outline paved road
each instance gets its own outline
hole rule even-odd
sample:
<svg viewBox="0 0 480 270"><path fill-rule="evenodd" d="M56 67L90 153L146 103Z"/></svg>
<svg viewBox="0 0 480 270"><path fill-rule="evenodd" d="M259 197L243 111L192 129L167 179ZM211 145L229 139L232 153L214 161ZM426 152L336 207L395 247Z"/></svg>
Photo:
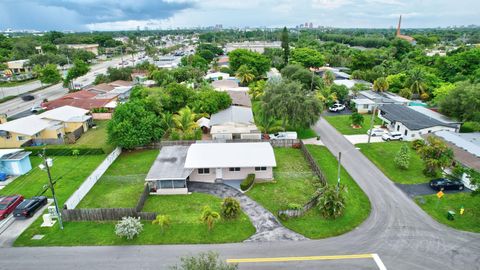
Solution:
<svg viewBox="0 0 480 270"><path fill-rule="evenodd" d="M456 231L438 223L425 213L340 134L324 120L320 120L314 128L321 136L322 140L332 152L343 151L343 165L369 197L372 205L372 212L368 219L356 229L341 236L316 241L290 241L209 245L122 246L98 247L14 248L0 249L0 268L9 269L161 269L178 262L178 257L212 249L219 252L223 258L247 258L291 256L308 256L377 253L387 268L404 270L419 269L480 269L480 234ZM240 269L318 269L323 265L327 269L379 269L368 260L359 259L345 261L341 260L336 263L320 261L313 267L314 262L302 263L265 263L241 265Z"/></svg>
<svg viewBox="0 0 480 270"><path fill-rule="evenodd" d="M46 88L36 92L32 94L35 98L34 100L25 102L19 97L11 100L4 103L0 104L0 113L6 113L8 117L13 116L17 114L22 114L22 116L25 116L25 112L30 110L33 106L38 105L45 99L52 100L59 98L68 93L68 89L64 88L61 83ZM116 67L121 60L119 58L115 58L115 59L97 64L91 67L91 71L85 75L74 80L74 82L79 83L83 85L87 85L93 83L97 73L105 73L108 67Z"/></svg>
<svg viewBox="0 0 480 270"><path fill-rule="evenodd" d="M42 84L37 80L35 81L20 85L11 87L0 87L0 98L2 98L8 96L13 96L20 95L24 93L32 91L41 87L42 87Z"/></svg>

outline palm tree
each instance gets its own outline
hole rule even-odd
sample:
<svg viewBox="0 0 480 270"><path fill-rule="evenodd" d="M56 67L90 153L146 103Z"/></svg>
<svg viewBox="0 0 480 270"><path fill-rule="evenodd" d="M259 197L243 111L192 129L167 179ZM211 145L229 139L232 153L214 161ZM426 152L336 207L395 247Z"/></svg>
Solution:
<svg viewBox="0 0 480 270"><path fill-rule="evenodd" d="M171 224L171 220L169 216L167 215L157 215L155 220L152 221L152 224L156 224L160 226L161 228L162 233L163 233L165 229L169 227Z"/></svg>
<svg viewBox="0 0 480 270"><path fill-rule="evenodd" d="M330 218L335 219L343 214L345 207L345 187L343 186L338 187L334 185L327 185L317 191L319 195L317 203L317 206L322 214L326 218Z"/></svg>
<svg viewBox="0 0 480 270"><path fill-rule="evenodd" d="M425 91L426 86L425 85L425 80L424 73L421 69L417 68L415 68L408 73L407 84L413 93L419 94L423 94Z"/></svg>
<svg viewBox="0 0 480 270"><path fill-rule="evenodd" d="M173 114L169 112L165 112L162 116L161 121L161 125L164 129L166 134L167 134L175 127L175 123L173 118Z"/></svg>
<svg viewBox="0 0 480 270"><path fill-rule="evenodd" d="M202 212L202 214L201 218L202 222L206 223L208 227L209 232L210 231L213 229L215 222L216 222L220 219L220 215L219 213L212 210L209 206L205 206Z"/></svg>
<svg viewBox="0 0 480 270"><path fill-rule="evenodd" d="M176 129L180 132L184 134L187 134L194 131L198 126L195 121L195 113L188 107L186 107L179 110L178 114L174 115L173 117L173 121L175 124Z"/></svg>
<svg viewBox="0 0 480 270"><path fill-rule="evenodd" d="M255 79L255 76L250 68L247 68L249 67L245 65L241 65L237 70L235 75L240 81L242 85L247 85L247 84Z"/></svg>
<svg viewBox="0 0 480 270"><path fill-rule="evenodd" d="M374 81L373 90L381 92L387 91L389 87L388 81L387 81L385 77L379 77Z"/></svg>
<svg viewBox="0 0 480 270"><path fill-rule="evenodd" d="M249 94L254 101L264 95L265 85L266 87L266 81L262 80L249 84Z"/></svg>
<svg viewBox="0 0 480 270"><path fill-rule="evenodd" d="M323 79L326 85L328 86L332 85L334 80L335 80L335 76L332 71L328 70L324 72L322 78L323 76Z"/></svg>
<svg viewBox="0 0 480 270"><path fill-rule="evenodd" d="M268 134L271 129L276 128L280 128L280 127L277 123L276 119L275 119L270 115L265 112L261 112L256 120L257 127L260 129L263 134Z"/></svg>

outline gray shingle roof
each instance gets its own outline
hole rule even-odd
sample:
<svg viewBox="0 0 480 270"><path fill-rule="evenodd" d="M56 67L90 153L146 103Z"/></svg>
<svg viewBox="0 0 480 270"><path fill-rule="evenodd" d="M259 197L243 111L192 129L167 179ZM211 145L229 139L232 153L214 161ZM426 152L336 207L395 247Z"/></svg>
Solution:
<svg viewBox="0 0 480 270"><path fill-rule="evenodd" d="M228 123L236 123L253 124L254 122L253 113L251 108L246 107L234 106L230 106L229 108L221 111L212 115L210 121L210 126L221 125Z"/></svg>
<svg viewBox="0 0 480 270"><path fill-rule="evenodd" d="M150 169L147 175L146 180L165 180L186 179L191 173L193 169L185 169L184 167L187 154L189 146L163 146L160 152Z"/></svg>
<svg viewBox="0 0 480 270"><path fill-rule="evenodd" d="M406 106L397 104L388 104L380 106L381 114L384 118L390 120L388 121L400 122L404 125L411 130L418 130L431 127L438 126L451 127L455 128L457 126L454 124L441 122L433 118L429 117Z"/></svg>

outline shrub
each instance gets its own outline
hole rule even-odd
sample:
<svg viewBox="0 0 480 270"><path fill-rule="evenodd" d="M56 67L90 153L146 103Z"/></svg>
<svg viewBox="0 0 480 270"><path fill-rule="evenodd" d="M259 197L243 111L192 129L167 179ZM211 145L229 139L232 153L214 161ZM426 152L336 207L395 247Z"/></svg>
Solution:
<svg viewBox="0 0 480 270"><path fill-rule="evenodd" d="M255 178L255 174L249 174L246 178L246 179L241 182L240 187L242 191L245 191L249 189L254 183Z"/></svg>
<svg viewBox="0 0 480 270"><path fill-rule="evenodd" d="M115 231L116 235L120 237L124 237L129 240L130 240L139 235L143 230L143 225L140 221L140 218L130 217L124 217L116 224L115 229Z"/></svg>
<svg viewBox="0 0 480 270"><path fill-rule="evenodd" d="M425 145L425 144L424 140L420 139L415 139L417 140L412 141L412 149L414 149L416 151Z"/></svg>
<svg viewBox="0 0 480 270"><path fill-rule="evenodd" d="M220 218L220 214L212 210L210 207L206 206L203 209L201 217L202 222L206 223L208 227L209 232L210 231L213 229L214 225Z"/></svg>
<svg viewBox="0 0 480 270"><path fill-rule="evenodd" d="M210 251L205 253L200 253L197 257L193 256L181 257L181 264L171 267L172 270L197 270L201 269L216 270L234 270L238 269L238 264L228 264L219 259L219 254L214 252Z"/></svg>
<svg viewBox="0 0 480 270"><path fill-rule="evenodd" d="M407 145L408 144L403 144L401 148L395 157L394 160L395 165L399 168L403 170L407 170L409 168L410 160L410 156L409 149Z"/></svg>
<svg viewBox="0 0 480 270"><path fill-rule="evenodd" d="M477 122L468 121L463 123L460 129L460 132L464 133L479 132L480 130L480 123L478 122Z"/></svg>
<svg viewBox="0 0 480 270"><path fill-rule="evenodd" d="M152 224L156 224L160 226L161 228L162 234L166 228L170 227L171 223L171 220L169 216L167 215L157 215L155 220L152 221Z"/></svg>
<svg viewBox="0 0 480 270"><path fill-rule="evenodd" d="M302 205L301 205L297 203L288 203L287 206L288 209L293 210L301 210L303 208Z"/></svg>
<svg viewBox="0 0 480 270"><path fill-rule="evenodd" d="M352 112L351 118L350 116L351 120L353 126L360 126L362 125L364 121L364 117L363 115L356 112L354 112L353 114Z"/></svg>
<svg viewBox="0 0 480 270"><path fill-rule="evenodd" d="M228 197L223 200L221 212L222 217L228 219L234 219L238 217L240 213L240 205L238 201L234 198L230 197Z"/></svg>
<svg viewBox="0 0 480 270"><path fill-rule="evenodd" d="M337 190L337 187L333 185L327 185L319 190L320 195L317 202L317 206L319 209L323 217L335 219L343 214L345 207L345 197L344 195L345 191L345 187L341 186Z"/></svg>

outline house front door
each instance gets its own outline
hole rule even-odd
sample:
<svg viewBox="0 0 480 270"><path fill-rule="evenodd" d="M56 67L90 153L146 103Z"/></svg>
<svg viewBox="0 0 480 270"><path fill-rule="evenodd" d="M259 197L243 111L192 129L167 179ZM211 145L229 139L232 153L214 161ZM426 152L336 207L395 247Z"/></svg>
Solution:
<svg viewBox="0 0 480 270"><path fill-rule="evenodd" d="M216 179L223 179L223 172L222 168L216 168Z"/></svg>

